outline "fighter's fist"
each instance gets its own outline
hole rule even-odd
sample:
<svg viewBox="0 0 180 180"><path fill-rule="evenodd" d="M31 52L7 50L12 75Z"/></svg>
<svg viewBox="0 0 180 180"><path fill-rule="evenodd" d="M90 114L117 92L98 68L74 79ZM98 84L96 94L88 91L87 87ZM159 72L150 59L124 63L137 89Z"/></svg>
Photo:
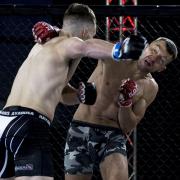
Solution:
<svg viewBox="0 0 180 180"><path fill-rule="evenodd" d="M78 93L78 97L81 103L89 105L93 105L95 103L97 95L96 88L94 83L86 82L80 82L79 84Z"/></svg>
<svg viewBox="0 0 180 180"><path fill-rule="evenodd" d="M142 52L147 45L147 41L146 38L140 35L130 35L130 36L126 38L123 42L119 42L114 45L112 52L112 56L114 60L119 61L121 59L127 59L138 60L142 53Z"/></svg>
<svg viewBox="0 0 180 180"><path fill-rule="evenodd" d="M33 26L32 30L33 36L35 40L35 42L42 44L53 38L58 36L60 29L58 27L54 27L49 24L45 22L38 22Z"/></svg>
<svg viewBox="0 0 180 180"><path fill-rule="evenodd" d="M118 105L122 107L128 107L132 105L132 99L135 94L136 94L137 90L137 83L133 80L128 79L124 81L123 82L120 87L119 90Z"/></svg>

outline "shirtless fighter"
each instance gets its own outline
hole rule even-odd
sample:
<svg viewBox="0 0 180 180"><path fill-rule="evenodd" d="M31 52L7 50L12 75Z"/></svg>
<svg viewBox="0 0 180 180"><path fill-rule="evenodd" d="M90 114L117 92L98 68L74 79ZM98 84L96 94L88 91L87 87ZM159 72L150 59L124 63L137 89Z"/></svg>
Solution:
<svg viewBox="0 0 180 180"><path fill-rule="evenodd" d="M125 134L132 132L143 117L147 108L154 100L158 91L158 85L151 75L150 72L160 72L166 69L166 66L177 57L177 48L173 41L164 37L160 37L152 42L146 47L138 61L124 61L119 63L112 61L99 60L96 68L89 79L89 82L95 82L97 90L97 98L95 104L91 106L82 104L79 105L69 129L66 142L64 162L65 170L65 180L90 180L92 176L94 168L100 168L100 170L103 180L128 180L128 164L126 154L126 138ZM45 38L43 39L49 38L48 34Z"/></svg>
<svg viewBox="0 0 180 180"><path fill-rule="evenodd" d="M132 41L139 45L140 50L138 56L133 58L138 58L145 46L145 42L142 38L135 37L135 39L124 42L122 49L120 43L114 44L102 40L94 39L90 39L95 35L96 29L96 19L94 13L88 6L79 4L72 4L65 13L63 23L63 29L59 33L55 32L53 27L49 26L45 23L39 23L33 28L34 33L39 32L39 28L46 27L51 37L55 34L59 36L42 45L35 44L28 56L20 68L15 78L11 91L4 108L0 113L0 179L13 179L14 175L16 180L49 180L53 179L53 171L52 160L50 156L50 143L48 137L48 132L50 123L53 119L56 106L60 102L67 104L76 104L81 102L90 105L94 103L96 99L96 91L94 85L90 83L85 84L81 84L80 94L79 92L67 85L72 76L81 58L85 56L93 58L115 60L119 60L124 55L128 56L134 45ZM39 35L44 36L43 31ZM127 50L126 46L131 48ZM87 95L92 96L89 99Z"/></svg>
<svg viewBox="0 0 180 180"><path fill-rule="evenodd" d="M154 100L158 91L158 86L156 82L149 73L152 72L159 72L165 69L170 62L177 57L177 49L174 43L170 40L166 38L159 38L151 43L144 51L142 55L138 61L124 62L118 64L111 61L99 61L96 68L89 79L90 82L94 81L97 87L97 98L96 103L92 106L84 105L80 105L75 114L68 133L65 151L65 161L64 161L66 176L66 180L87 180L91 178L94 169L98 163L103 180L128 180L128 165L126 153L126 138L125 134L132 132L143 117L147 108ZM122 84L119 86L122 81Z"/></svg>

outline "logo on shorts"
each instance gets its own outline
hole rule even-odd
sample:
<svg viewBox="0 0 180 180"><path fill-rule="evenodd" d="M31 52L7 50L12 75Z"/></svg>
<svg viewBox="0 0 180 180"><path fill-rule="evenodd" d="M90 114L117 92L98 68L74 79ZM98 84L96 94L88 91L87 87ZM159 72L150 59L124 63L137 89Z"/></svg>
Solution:
<svg viewBox="0 0 180 180"><path fill-rule="evenodd" d="M33 169L33 164L28 164L24 165L21 165L17 166L19 165L15 166L15 171L32 171Z"/></svg>

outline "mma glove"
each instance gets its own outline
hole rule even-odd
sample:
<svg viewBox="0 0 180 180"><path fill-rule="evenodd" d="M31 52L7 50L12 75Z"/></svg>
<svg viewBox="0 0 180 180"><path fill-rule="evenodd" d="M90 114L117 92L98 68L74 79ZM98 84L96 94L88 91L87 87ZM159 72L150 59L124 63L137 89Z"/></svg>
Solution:
<svg viewBox="0 0 180 180"><path fill-rule="evenodd" d="M77 93L80 102L84 104L91 105L93 105L94 104L96 100L97 94L96 88L94 83L86 82L80 82L79 84L78 93L78 95Z"/></svg>
<svg viewBox="0 0 180 180"><path fill-rule="evenodd" d="M45 22L38 22L33 26L32 31L35 42L40 43L38 44L42 44L53 38L58 36L60 31L60 29L59 28L55 26L51 26L51 25Z"/></svg>
<svg viewBox="0 0 180 180"><path fill-rule="evenodd" d="M118 105L121 107L130 107L132 104L132 99L135 94L136 94L137 90L137 83L133 80L128 79L124 81L121 85L119 89Z"/></svg>
<svg viewBox="0 0 180 180"><path fill-rule="evenodd" d="M134 60L138 60L141 55L143 51L147 45L148 44L146 38L142 36L138 35L130 35L129 37L125 38L126 39L122 42L119 42L115 44L112 50L112 58L116 61L124 60L129 59Z"/></svg>

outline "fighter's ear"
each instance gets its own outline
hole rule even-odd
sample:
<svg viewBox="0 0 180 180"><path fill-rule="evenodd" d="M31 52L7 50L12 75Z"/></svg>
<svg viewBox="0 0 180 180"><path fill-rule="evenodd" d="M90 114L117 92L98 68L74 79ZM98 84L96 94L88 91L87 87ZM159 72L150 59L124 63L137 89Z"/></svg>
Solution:
<svg viewBox="0 0 180 180"><path fill-rule="evenodd" d="M161 69L157 72L161 72L165 70L166 70L166 66L165 66L161 67Z"/></svg>
<svg viewBox="0 0 180 180"><path fill-rule="evenodd" d="M84 27L81 32L81 37L83 38L84 37L86 33L86 29Z"/></svg>

